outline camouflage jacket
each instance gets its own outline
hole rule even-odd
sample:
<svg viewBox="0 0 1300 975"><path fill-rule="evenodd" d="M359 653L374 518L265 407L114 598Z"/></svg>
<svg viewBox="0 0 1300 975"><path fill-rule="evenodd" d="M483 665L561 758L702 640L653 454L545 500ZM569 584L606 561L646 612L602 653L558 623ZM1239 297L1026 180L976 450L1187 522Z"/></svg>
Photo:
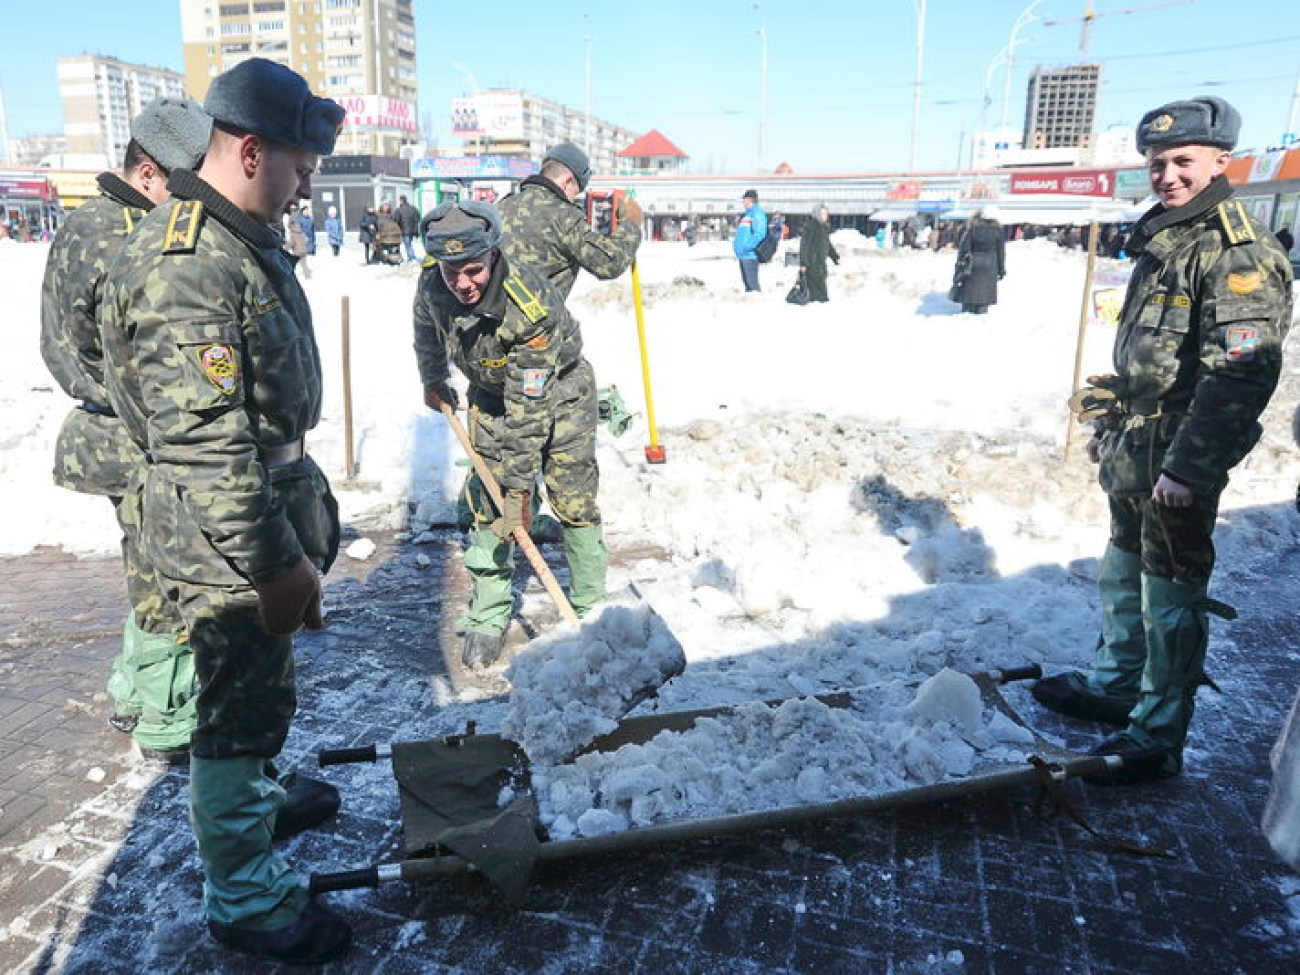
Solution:
<svg viewBox="0 0 1300 975"><path fill-rule="evenodd" d="M300 440L321 418L322 374L310 309L274 229L254 220L193 173L178 169L168 183L174 197L146 217L110 269L100 320L110 401L135 440L148 452L150 486L162 480L163 488L146 495L146 518L156 514L148 533L174 529L190 543L199 534L226 564L254 583L274 578L304 556L327 562L321 531L336 531L337 523L323 526L309 495L328 496L328 485L309 459L272 472L263 458L269 450ZM286 498L286 482L298 483L305 498ZM176 510L150 510L150 503L168 497ZM206 564L207 552L195 552L195 565Z"/></svg>
<svg viewBox="0 0 1300 975"><path fill-rule="evenodd" d="M1221 176L1189 204L1174 210L1152 209L1136 226L1128 247L1138 257L1127 290L1114 350L1115 366L1129 413L1104 432L1100 474L1102 485L1110 494L1148 493L1161 472L1200 492L1217 492L1226 484L1229 471L1252 449L1262 432L1258 420L1280 378L1282 346L1292 314L1290 263L1273 236L1248 214Z"/></svg>
<svg viewBox="0 0 1300 975"><path fill-rule="evenodd" d="M620 223L612 234L604 235L591 229L581 209L569 201L555 184L542 176L533 176L524 180L519 190L503 199L499 205L505 237L503 247L515 266L525 263L537 268L565 299L571 291L580 267L602 280L616 278L631 265L642 237L640 228L630 221Z"/></svg>
<svg viewBox="0 0 1300 975"><path fill-rule="evenodd" d="M70 213L51 244L44 275L41 302L41 352L48 369L65 393L83 403L66 418L58 439L53 473L56 484L85 493L120 496L125 492L127 476L144 458L119 420L110 413L104 381L103 354L95 316L102 297L107 268L145 213L153 208L153 202L114 173L103 173L97 178L101 194Z"/></svg>
<svg viewBox="0 0 1300 975"><path fill-rule="evenodd" d="M553 411L554 378L565 375L582 360L582 338L578 322L567 312L561 295L527 264L514 268L504 256L498 260L480 303L472 307L463 305L447 287L434 261L427 260L419 281L414 306L415 349L422 382L425 386L448 379L452 362L471 382L470 401L490 413L503 416L501 487L505 490L532 490L538 473Z"/></svg>

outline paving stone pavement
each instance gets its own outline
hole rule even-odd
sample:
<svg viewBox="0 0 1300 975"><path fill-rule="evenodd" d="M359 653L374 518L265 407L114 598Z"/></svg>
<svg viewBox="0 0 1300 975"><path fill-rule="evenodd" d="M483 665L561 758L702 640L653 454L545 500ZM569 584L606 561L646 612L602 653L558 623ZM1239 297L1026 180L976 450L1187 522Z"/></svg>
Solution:
<svg viewBox="0 0 1300 975"><path fill-rule="evenodd" d="M1268 784L1267 753L1297 684L1295 607L1300 581L1257 571L1238 583L1257 600L1212 651L1215 668L1231 668L1247 702L1203 695L1187 771L1177 779L1121 791L1066 785L1079 814L1104 833L1166 849L1170 858L1115 852L1025 789L594 859L542 865L519 907L506 908L473 876L326 895L356 927L356 946L334 971L471 973L859 973L863 972L1118 973L1300 971L1300 881L1274 859L1256 828ZM107 728L102 686L126 609L115 560L44 551L0 561L0 971L261 973L269 968L218 949L205 934L199 906L201 875L186 819L184 774L159 772L133 758L125 737ZM456 533L443 533L421 546L389 535L366 564L343 559L327 587L327 630L299 638L300 710L284 761L309 767L318 748L448 733L438 705L453 688L499 708L500 678L478 679L459 668L453 620L467 594ZM396 788L385 766L351 765L319 771L343 791L345 807L333 827L290 840L285 853L299 870L341 870L394 859L400 849ZM1097 729L1071 726L1042 713L1020 689L1007 696L1033 724L1080 749L1095 739ZM524 615L544 627L547 611L534 592Z"/></svg>

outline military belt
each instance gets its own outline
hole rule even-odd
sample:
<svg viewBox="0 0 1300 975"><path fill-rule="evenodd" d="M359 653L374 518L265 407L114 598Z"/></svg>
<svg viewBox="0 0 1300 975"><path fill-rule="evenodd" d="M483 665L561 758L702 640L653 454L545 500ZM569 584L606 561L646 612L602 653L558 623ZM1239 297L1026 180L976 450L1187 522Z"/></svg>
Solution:
<svg viewBox="0 0 1300 975"><path fill-rule="evenodd" d="M1125 399L1121 401L1123 412L1135 416L1151 417L1160 416L1177 409L1185 407L1190 398L1186 396L1163 397L1144 397Z"/></svg>
<svg viewBox="0 0 1300 975"><path fill-rule="evenodd" d="M79 408L88 413L95 415L110 417L116 417L116 413L109 406L92 401L85 400L80 403Z"/></svg>
<svg viewBox="0 0 1300 975"><path fill-rule="evenodd" d="M305 444L303 438L280 445L259 447L259 452L263 465L269 469L284 467L302 460L305 456Z"/></svg>

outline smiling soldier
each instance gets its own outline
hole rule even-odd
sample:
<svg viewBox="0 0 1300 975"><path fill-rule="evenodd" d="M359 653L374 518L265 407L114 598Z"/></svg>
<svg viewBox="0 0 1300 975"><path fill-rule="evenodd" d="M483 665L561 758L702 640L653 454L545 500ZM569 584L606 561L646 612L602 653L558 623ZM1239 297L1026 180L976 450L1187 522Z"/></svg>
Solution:
<svg viewBox="0 0 1300 975"><path fill-rule="evenodd" d="M1211 538L1221 494L1231 469L1252 449L1262 433L1258 420L1279 380L1283 339L1291 322L1291 267L1276 239L1235 200L1225 174L1241 121L1234 107L1217 97L1170 103L1146 113L1137 129L1137 148L1145 154L1151 187L1159 202L1136 225L1127 249L1137 258L1124 303L1114 350L1115 375L1096 377L1072 399L1072 409L1097 425L1087 448L1109 502L1112 529L1098 577L1103 617L1092 675L1066 673L1037 682L1032 693L1042 704L1067 715L1115 724L1122 729L1093 749L1096 755L1150 750L1151 760L1091 777L1100 784L1120 784L1179 773L1198 686L1210 682L1205 674L1209 611L1231 619L1236 613L1207 595L1215 554Z"/></svg>

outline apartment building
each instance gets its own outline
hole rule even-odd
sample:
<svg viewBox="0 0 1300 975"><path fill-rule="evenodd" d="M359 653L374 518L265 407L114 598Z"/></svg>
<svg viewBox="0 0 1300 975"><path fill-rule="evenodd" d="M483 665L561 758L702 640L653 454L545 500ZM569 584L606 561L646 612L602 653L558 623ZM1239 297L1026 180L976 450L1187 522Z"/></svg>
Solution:
<svg viewBox="0 0 1300 975"><path fill-rule="evenodd" d="M402 147L419 142L414 0L180 0L186 87L192 96L203 99L212 78L248 58L258 56L281 62L305 77L315 93L334 99L344 106L348 113L334 152L341 155L398 156Z"/></svg>
<svg viewBox="0 0 1300 975"><path fill-rule="evenodd" d="M1090 146L1093 140L1101 69L1101 65L1093 63L1056 68L1036 67L1029 79L1023 147L1029 149Z"/></svg>
<svg viewBox="0 0 1300 975"><path fill-rule="evenodd" d="M130 137L130 120L157 97L181 97L184 92L184 78L174 71L128 63L106 56L88 54L57 59L56 69L63 110L67 153L87 161L93 167L120 168Z"/></svg>
<svg viewBox="0 0 1300 975"><path fill-rule="evenodd" d="M519 89L486 89L452 101L453 135L461 139L465 154L517 157L540 162L548 147L570 140L587 151L594 173L613 173L618 167L618 153L634 142L641 134Z"/></svg>

